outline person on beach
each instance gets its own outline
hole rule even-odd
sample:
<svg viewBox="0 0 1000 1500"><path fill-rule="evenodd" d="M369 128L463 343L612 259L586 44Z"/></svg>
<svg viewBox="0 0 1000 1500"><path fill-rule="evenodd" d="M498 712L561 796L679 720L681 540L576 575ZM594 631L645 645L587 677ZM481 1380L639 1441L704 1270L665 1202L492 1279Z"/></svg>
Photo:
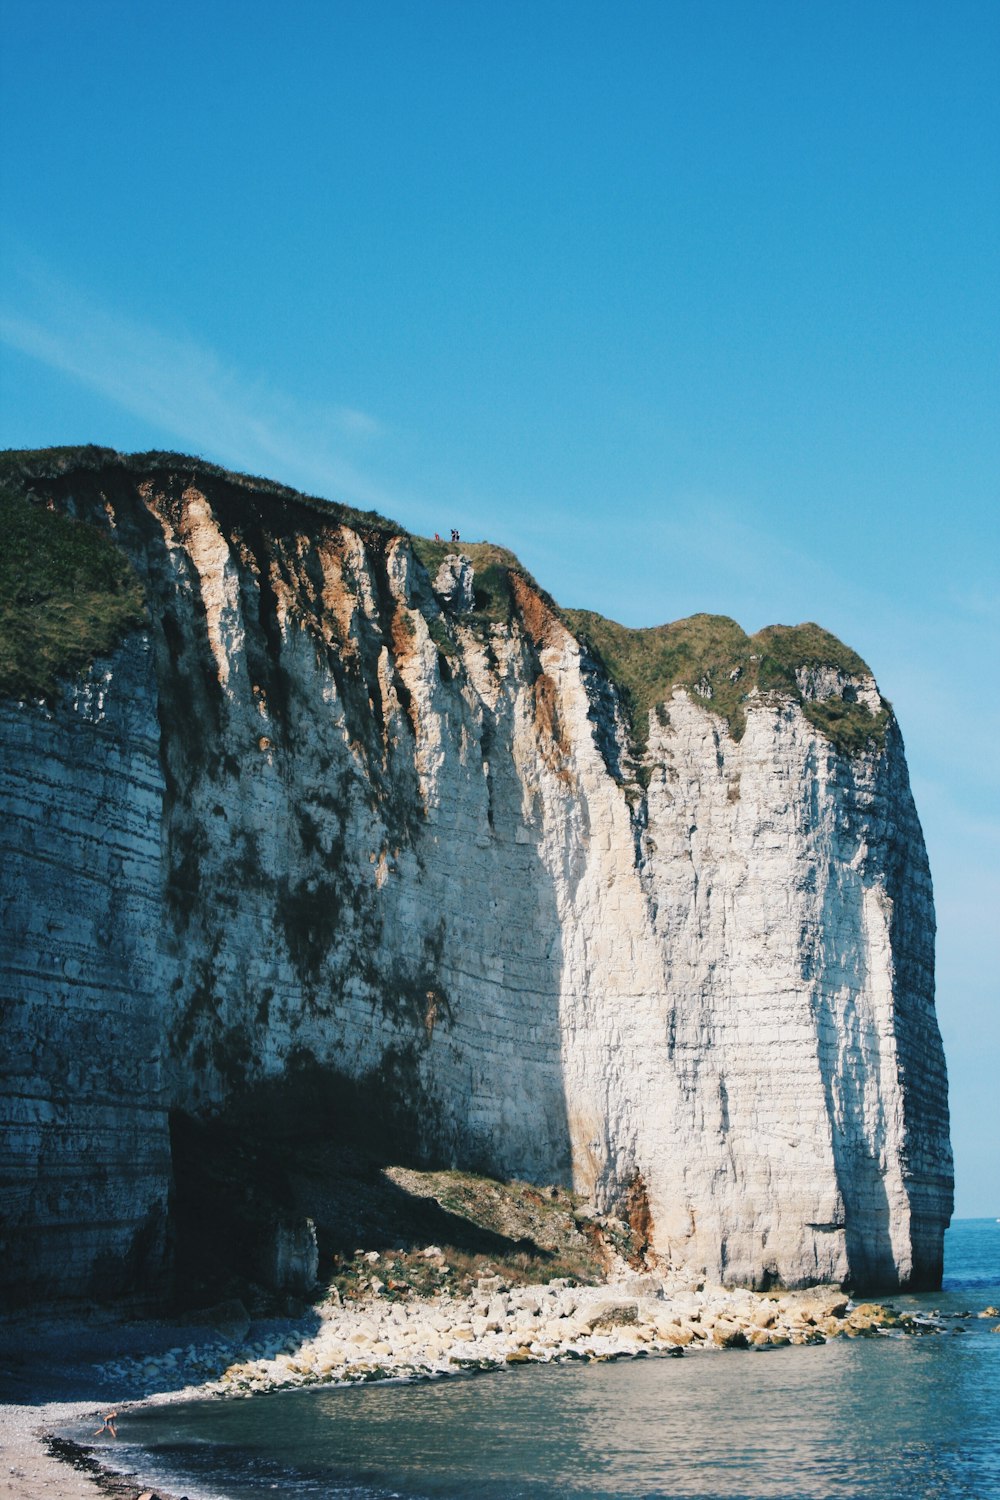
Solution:
<svg viewBox="0 0 1000 1500"><path fill-rule="evenodd" d="M109 1432L113 1438L117 1438L116 1422L118 1414L116 1410L105 1414L103 1426L95 1431L94 1435L100 1435L105 1432Z"/></svg>

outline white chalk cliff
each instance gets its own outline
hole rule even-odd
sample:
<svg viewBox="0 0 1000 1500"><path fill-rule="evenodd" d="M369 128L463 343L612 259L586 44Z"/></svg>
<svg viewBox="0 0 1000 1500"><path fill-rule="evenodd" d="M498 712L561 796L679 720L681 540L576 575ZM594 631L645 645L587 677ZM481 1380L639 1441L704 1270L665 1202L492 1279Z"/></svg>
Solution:
<svg viewBox="0 0 1000 1500"><path fill-rule="evenodd" d="M106 454L32 479L34 494L106 528L129 555L145 587L150 623L50 701L0 701L3 1092L1 1276L15 1296L125 1291L155 1277L167 1252L171 1164L168 1111L215 1111L276 1082L293 1110L296 1084L380 1100L415 1158L575 1186L606 1212L643 1211L654 1256L733 1284L934 1285L952 1201L946 1075L934 1010L934 914L930 876L898 730L869 675L812 659L800 664L787 691L754 678L741 700L738 726L717 709L711 682L671 686L630 734L623 700L603 662L524 575L454 549L425 568L405 533L224 477L190 461L151 460L145 473ZM831 699L872 720L871 736L840 747L810 707ZM484 569L507 590L507 611L476 608L475 584Z"/></svg>

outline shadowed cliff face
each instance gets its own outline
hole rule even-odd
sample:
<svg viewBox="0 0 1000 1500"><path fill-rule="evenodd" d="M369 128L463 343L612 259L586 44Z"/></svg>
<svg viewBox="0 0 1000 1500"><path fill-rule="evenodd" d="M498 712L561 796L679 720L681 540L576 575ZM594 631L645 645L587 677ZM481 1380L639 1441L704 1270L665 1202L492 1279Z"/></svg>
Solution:
<svg viewBox="0 0 1000 1500"><path fill-rule="evenodd" d="M168 1257L169 1111L246 1113L278 1083L293 1135L297 1076L327 1091L329 1129L363 1143L367 1133L392 1140L399 1158L574 1185L606 1210L622 1208L639 1179L654 1253L734 1282L933 1283L951 1205L946 1083L933 1006L933 903L899 737L868 675L810 663L785 691L756 676L731 723L696 689L674 685L635 732L597 646L582 646L547 599L492 548L443 561L387 523L265 490L181 459L135 466L100 452L87 467L38 465L29 487L60 511L102 527L130 557L147 597L149 626L47 703L3 701L5 1033L32 1040L6 1053L5 1276L17 1294L141 1290ZM836 749L810 702L848 702L856 753Z"/></svg>

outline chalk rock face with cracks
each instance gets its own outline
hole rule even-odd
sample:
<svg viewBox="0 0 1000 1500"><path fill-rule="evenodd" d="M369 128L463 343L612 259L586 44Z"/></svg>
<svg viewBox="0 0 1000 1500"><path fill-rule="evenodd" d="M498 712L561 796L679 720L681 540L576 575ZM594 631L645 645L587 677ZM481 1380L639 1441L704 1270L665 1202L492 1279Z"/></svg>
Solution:
<svg viewBox="0 0 1000 1500"><path fill-rule="evenodd" d="M0 702L2 768L4 1278L14 1295L108 1293L154 1285L166 1262L172 1169L168 1114L224 1111L233 1100L337 1097L347 1112L378 1108L411 1158L570 1186L642 1227L650 1258L734 1285L934 1285L952 1201L946 1077L933 1003L934 914L930 876L898 729L864 664L814 627L748 639L728 620L704 669L673 645L695 640L700 622L614 636L619 654L663 648L661 680L645 694L624 679L598 618L561 612L501 549L427 544L386 523L168 455L143 462L89 449L78 464L38 461L20 482L32 500L103 529L130 558L147 598L148 623L44 700L9 695Z"/></svg>

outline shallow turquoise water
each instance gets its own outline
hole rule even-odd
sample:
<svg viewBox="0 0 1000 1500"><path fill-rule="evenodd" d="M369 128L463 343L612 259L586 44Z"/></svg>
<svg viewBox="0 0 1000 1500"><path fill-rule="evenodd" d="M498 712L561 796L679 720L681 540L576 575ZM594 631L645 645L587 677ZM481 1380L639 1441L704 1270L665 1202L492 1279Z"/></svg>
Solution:
<svg viewBox="0 0 1000 1500"><path fill-rule="evenodd" d="M486 1500L694 1496L709 1500L815 1500L846 1496L888 1500L985 1500L1000 1495L1000 1336L991 1333L994 1320L949 1320L950 1332L941 1336L876 1338L762 1352L742 1351L591 1365L521 1366L487 1375L346 1389L313 1388L225 1403L201 1402L155 1410L129 1421L129 1460L148 1477L199 1500L260 1500L260 1496L318 1497L482 1497ZM1000 1304L1000 1223L966 1219L947 1232L945 1290L931 1296L895 1298L895 1305L974 1313L988 1303Z"/></svg>

